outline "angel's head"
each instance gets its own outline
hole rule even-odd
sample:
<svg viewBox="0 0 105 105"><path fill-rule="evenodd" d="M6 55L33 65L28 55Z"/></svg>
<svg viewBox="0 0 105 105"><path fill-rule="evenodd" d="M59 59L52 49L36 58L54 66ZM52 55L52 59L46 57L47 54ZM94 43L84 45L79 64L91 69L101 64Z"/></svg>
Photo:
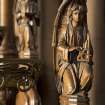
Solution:
<svg viewBox="0 0 105 105"><path fill-rule="evenodd" d="M78 22L83 21L84 18L86 14L86 8L83 6L78 4L74 4L69 8L69 12L68 10L69 14L69 16L72 21Z"/></svg>

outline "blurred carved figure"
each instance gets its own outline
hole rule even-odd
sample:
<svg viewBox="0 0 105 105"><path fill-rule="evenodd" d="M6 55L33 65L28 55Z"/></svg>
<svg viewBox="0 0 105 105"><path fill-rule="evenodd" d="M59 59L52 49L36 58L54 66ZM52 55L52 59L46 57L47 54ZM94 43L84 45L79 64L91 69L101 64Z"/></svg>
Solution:
<svg viewBox="0 0 105 105"><path fill-rule="evenodd" d="M17 0L15 10L14 16L15 18L15 34L17 37L17 47L18 51L20 54L23 53L23 55L29 55L31 49L32 50L33 50L37 48L38 47L34 44L36 44L37 32L37 28L39 20L39 17L37 3L36 4L35 0Z"/></svg>
<svg viewBox="0 0 105 105"><path fill-rule="evenodd" d="M33 49L35 54L35 48L36 50L38 46L37 45L37 28L39 25L39 17L38 4L36 0L17 0L15 5L14 20L15 30L15 34L17 38L17 44L16 44L20 59L22 57L28 56L30 58L31 49L32 51ZM20 91L17 92L16 99L16 105L41 105L40 97L39 96L37 90L35 86L37 84L33 83L32 83L33 85L34 86L29 89L25 91L18 90ZM24 75L23 78L23 83L28 81L28 79L26 79L24 80ZM24 86L20 86L20 88L25 88ZM29 84L31 84L30 82ZM27 89L27 86L26 87Z"/></svg>
<svg viewBox="0 0 105 105"><path fill-rule="evenodd" d="M66 3L65 7L60 7L57 15L56 20L53 38L53 42L52 44L54 48L54 64L56 75L57 86L58 92L60 95L60 104L63 105L89 105L88 92L90 90L92 82L93 75L92 72L92 66L93 62L92 61L93 51L90 39L89 33L87 27L87 20L86 16L87 10L86 5L84 5L76 0L74 3L74 1L70 3L71 2Z"/></svg>
<svg viewBox="0 0 105 105"><path fill-rule="evenodd" d="M40 30L40 24L39 20L40 20L39 16L40 4L39 0L14 0L10 1L6 0L0 0L0 105L41 105L41 100L36 87L37 83L38 78L39 79L41 68L41 62L39 58L39 52L35 50L39 47L39 42L36 40L40 38L38 37L37 39L37 36ZM35 52L37 52L37 55L34 55ZM19 55L17 57L17 50ZM14 29L10 29L13 27L14 25ZM33 51L33 57L32 55L31 57L32 52ZM13 15L12 13L12 8L13 9ZM15 19L13 20L9 20L11 19ZM15 44L15 40L16 38L16 42ZM12 17L14 14L13 18Z"/></svg>

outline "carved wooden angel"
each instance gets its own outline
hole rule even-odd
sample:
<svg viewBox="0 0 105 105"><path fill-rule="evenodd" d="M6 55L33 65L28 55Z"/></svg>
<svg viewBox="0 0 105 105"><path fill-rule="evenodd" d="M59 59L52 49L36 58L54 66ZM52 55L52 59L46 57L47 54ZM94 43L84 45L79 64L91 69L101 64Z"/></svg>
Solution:
<svg viewBox="0 0 105 105"><path fill-rule="evenodd" d="M60 95L60 104L63 105L70 105L70 99L72 104L71 96L72 97L74 97L74 101L78 99L78 95L84 98L85 100L88 99L87 96L89 90L90 90L92 82L93 75L92 72L92 61L93 51L90 39L90 37L87 26L87 12L86 1L82 0L64 0L60 6L55 20L53 36L53 40L52 45L54 48L54 67L57 79L57 86L58 92Z"/></svg>

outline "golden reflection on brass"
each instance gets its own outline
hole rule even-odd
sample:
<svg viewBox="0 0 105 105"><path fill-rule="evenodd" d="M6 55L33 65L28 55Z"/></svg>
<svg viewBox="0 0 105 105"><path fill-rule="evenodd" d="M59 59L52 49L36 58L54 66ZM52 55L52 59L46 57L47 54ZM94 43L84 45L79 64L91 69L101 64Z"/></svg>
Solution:
<svg viewBox="0 0 105 105"><path fill-rule="evenodd" d="M87 12L86 1L84 0L75 0L71 1L67 0L63 0L58 10L54 25L53 38L52 44L54 51L54 66L56 78L56 82L57 88L59 95L59 99L60 105L89 105L88 91L90 90L92 82L93 76L93 71L92 67L93 63L92 61L93 53L93 49L91 44L90 35L88 30L87 19Z"/></svg>
<svg viewBox="0 0 105 105"><path fill-rule="evenodd" d="M40 104L41 101L39 97L37 91L38 90L31 88L33 89L28 90L27 92L23 92L19 91L17 94L16 99L16 105L41 105L41 102ZM40 101L39 101L39 100L40 100Z"/></svg>
<svg viewBox="0 0 105 105"><path fill-rule="evenodd" d="M6 19L7 14L8 2L7 0L0 0L0 26L4 26L7 25L7 17Z"/></svg>

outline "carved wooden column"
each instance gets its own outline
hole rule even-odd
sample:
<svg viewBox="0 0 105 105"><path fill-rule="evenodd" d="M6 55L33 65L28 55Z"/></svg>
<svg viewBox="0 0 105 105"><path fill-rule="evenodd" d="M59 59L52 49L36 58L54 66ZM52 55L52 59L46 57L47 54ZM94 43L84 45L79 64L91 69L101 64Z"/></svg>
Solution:
<svg viewBox="0 0 105 105"><path fill-rule="evenodd" d="M5 38L7 34L8 20L8 0L0 0L0 58L3 58L4 57L2 53L3 51L3 47L5 42ZM6 105L6 93L5 89L0 89L0 98L1 96L0 100L0 104L2 105ZM0 65L4 64L0 62ZM2 81L0 78L0 84L1 84L1 80ZM1 88L1 85L0 86Z"/></svg>
<svg viewBox="0 0 105 105"><path fill-rule="evenodd" d="M8 0L0 0L0 54L1 58L3 55L1 53L3 52L5 45L5 41L7 33L8 21Z"/></svg>

